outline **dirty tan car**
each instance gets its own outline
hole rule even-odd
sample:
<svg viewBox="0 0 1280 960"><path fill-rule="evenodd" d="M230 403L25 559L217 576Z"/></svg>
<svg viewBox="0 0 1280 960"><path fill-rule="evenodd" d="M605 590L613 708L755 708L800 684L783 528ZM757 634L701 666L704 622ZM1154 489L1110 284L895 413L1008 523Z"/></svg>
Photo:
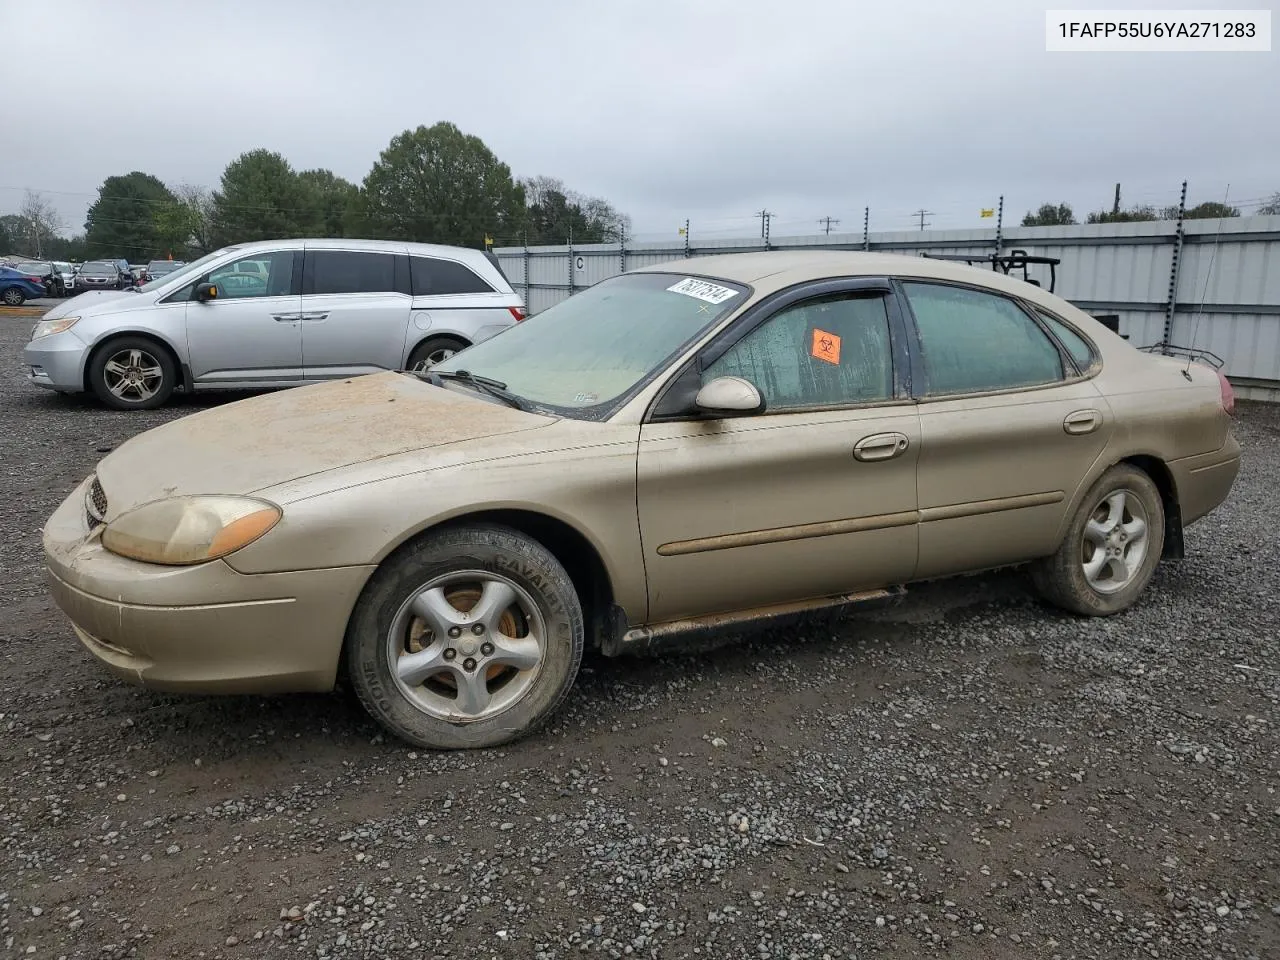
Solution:
<svg viewBox="0 0 1280 960"><path fill-rule="evenodd" d="M44 536L52 593L86 648L118 676L164 691L247 693L330 690L344 674L375 719L407 742L433 748L481 747L511 740L548 719L571 689L586 643L610 655L688 638L693 631L852 604L898 592L908 583L1027 562L1042 596L1077 615L1113 615L1136 602L1161 559L1182 556L1184 528L1224 502L1239 471L1240 448L1229 430L1234 403L1228 381L1208 366L1140 351L1073 306L1029 283L977 268L915 257L835 252L771 252L690 259L631 272L598 284L419 375L391 372L287 390L196 413L134 437L107 456L48 521Z"/></svg>

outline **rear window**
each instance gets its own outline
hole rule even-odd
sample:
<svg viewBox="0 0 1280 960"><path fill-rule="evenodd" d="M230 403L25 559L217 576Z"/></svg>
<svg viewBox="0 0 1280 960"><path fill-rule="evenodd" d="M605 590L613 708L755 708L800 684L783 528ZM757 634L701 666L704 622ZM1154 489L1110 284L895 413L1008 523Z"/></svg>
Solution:
<svg viewBox="0 0 1280 960"><path fill-rule="evenodd" d="M486 293L495 292L492 286L463 264L453 261L417 256L411 256L411 279L414 296L429 296Z"/></svg>

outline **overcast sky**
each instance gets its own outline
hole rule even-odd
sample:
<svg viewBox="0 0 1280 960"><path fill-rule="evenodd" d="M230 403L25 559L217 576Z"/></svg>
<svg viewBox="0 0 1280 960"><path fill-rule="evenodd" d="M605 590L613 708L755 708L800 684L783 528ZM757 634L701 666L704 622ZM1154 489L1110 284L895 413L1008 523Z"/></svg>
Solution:
<svg viewBox="0 0 1280 960"><path fill-rule="evenodd" d="M1190 203L1210 199L1255 202L1280 188L1280 124L1275 123L1280 53L1120 54L1045 53L1045 5L1023 0L642 0L631 4L596 0L443 0L59 1L55 13L27 0L0 0L0 21L32 31L31 42L5 43L0 82L9 103L0 156L0 212L15 212L27 187L46 191L76 233L102 179L138 168L168 181L216 185L228 160L259 146L282 152L296 168L325 167L358 183L392 136L409 127L447 120L478 136L519 176L551 174L630 213L641 239L673 238L687 216L694 236L759 235L759 209L774 211L774 234L816 232L821 216L841 219L835 231L861 230L864 205L870 205L872 231L919 227L911 212L924 207L934 228L991 226L978 213L1004 193L1007 224L1043 201L1069 201L1078 215L1109 205L1117 180L1126 203L1176 204L1181 179L1189 179ZM1149 7L1274 7L1276 3L1165 2ZM1095 0L1082 6L1117 9L1142 5Z"/></svg>

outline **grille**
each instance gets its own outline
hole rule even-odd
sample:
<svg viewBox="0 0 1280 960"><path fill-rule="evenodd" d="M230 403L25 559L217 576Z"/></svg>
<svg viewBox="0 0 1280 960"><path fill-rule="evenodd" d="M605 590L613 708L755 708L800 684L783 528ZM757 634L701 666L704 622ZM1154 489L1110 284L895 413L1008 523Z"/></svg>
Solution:
<svg viewBox="0 0 1280 960"><path fill-rule="evenodd" d="M98 478L94 476L85 499L86 517L90 530L104 522L108 506L107 498Z"/></svg>

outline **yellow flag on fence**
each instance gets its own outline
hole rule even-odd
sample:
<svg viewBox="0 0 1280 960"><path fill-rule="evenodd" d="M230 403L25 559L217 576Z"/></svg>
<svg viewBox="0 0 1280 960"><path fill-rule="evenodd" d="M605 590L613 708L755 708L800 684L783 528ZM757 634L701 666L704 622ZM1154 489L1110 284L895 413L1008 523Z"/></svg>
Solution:
<svg viewBox="0 0 1280 960"><path fill-rule="evenodd" d="M677 234L682 236L686 234L688 229L684 227L680 227Z"/></svg>
<svg viewBox="0 0 1280 960"><path fill-rule="evenodd" d="M981 218L987 218L994 217L995 212L994 208L981 208L980 213Z"/></svg>
<svg viewBox="0 0 1280 960"><path fill-rule="evenodd" d="M491 248L494 242L492 237L486 234L484 238L484 241L486 248Z"/></svg>

